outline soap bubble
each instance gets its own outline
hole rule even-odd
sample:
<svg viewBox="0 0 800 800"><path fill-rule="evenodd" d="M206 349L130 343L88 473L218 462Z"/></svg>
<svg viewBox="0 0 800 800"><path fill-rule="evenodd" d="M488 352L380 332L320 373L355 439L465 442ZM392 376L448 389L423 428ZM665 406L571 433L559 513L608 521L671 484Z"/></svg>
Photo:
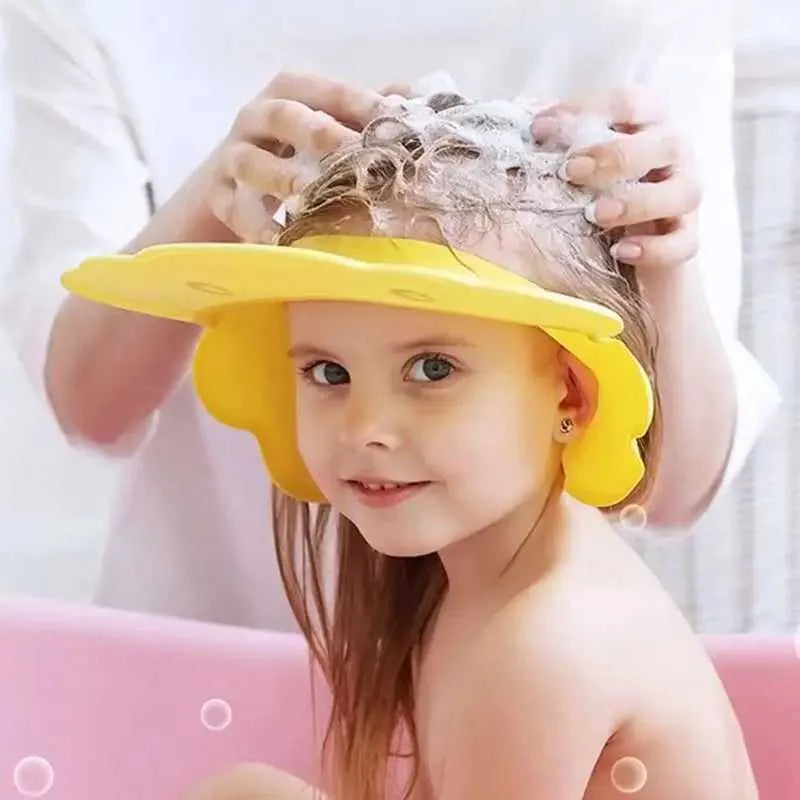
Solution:
<svg viewBox="0 0 800 800"><path fill-rule="evenodd" d="M14 786L20 794L26 797L36 798L45 796L50 790L54 783L54 771L50 763L44 758L37 756L30 756L23 759L16 765L13 775Z"/></svg>
<svg viewBox="0 0 800 800"><path fill-rule="evenodd" d="M625 530L632 531L640 531L646 527L648 521L647 512L642 506L635 504L630 504L622 509L619 516L619 523Z"/></svg>
<svg viewBox="0 0 800 800"><path fill-rule="evenodd" d="M438 70L425 75L416 82L412 88L413 93L417 96L427 96L439 93L458 93L457 85L453 77L448 73L443 70Z"/></svg>
<svg viewBox="0 0 800 800"><path fill-rule="evenodd" d="M615 789L621 793L626 794L634 794L640 792L644 787L647 781L647 771L645 765L637 758L628 756L618 759L614 764L611 771L611 781Z"/></svg>
<svg viewBox="0 0 800 800"><path fill-rule="evenodd" d="M202 707L200 714L203 725L208 729L214 731L221 731L227 728L230 724L232 720L232 710L229 704L223 700L216 697L205 702Z"/></svg>

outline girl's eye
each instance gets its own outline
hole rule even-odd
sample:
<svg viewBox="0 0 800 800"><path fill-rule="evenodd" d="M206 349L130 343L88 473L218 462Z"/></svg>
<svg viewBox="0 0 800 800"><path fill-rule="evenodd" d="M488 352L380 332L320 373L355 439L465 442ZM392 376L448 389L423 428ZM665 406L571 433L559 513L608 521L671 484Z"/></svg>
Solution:
<svg viewBox="0 0 800 800"><path fill-rule="evenodd" d="M306 367L302 370L307 379L314 384L325 386L332 386L346 384L350 382L350 377L346 369L340 365L334 362L324 361L320 361Z"/></svg>
<svg viewBox="0 0 800 800"><path fill-rule="evenodd" d="M456 368L450 361L441 356L429 356L420 356L411 366L408 373L408 380L419 382L435 382L440 381L448 377Z"/></svg>

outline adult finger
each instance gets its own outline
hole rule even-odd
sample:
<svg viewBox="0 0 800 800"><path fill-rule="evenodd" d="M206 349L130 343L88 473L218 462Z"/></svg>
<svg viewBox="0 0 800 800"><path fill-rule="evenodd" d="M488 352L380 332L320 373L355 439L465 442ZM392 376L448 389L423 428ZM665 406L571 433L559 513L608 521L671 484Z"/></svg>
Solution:
<svg viewBox="0 0 800 800"><path fill-rule="evenodd" d="M410 100L412 93L410 85L406 83L391 83L381 89L379 93L385 97L394 96L399 96Z"/></svg>
<svg viewBox="0 0 800 800"><path fill-rule="evenodd" d="M267 195L282 200L299 192L308 182L312 176L298 166L297 162L291 158L282 158L249 142L241 141L233 144L223 153L222 166L222 180L231 179L238 184L249 186L262 196Z"/></svg>
<svg viewBox="0 0 800 800"><path fill-rule="evenodd" d="M572 153L559 172L561 177L573 183L599 189L619 181L635 181L643 178L653 171L674 168L684 163L688 157L682 139L666 127L651 127L635 134L619 136L613 139L583 148Z"/></svg>
<svg viewBox="0 0 800 800"><path fill-rule="evenodd" d="M693 176L687 173L678 173L667 180L659 183L634 183L615 188L611 195L599 197L587 206L585 213L588 220L601 227L607 228L633 225L663 219L681 217L696 210L700 203L702 194L699 184Z"/></svg>
<svg viewBox="0 0 800 800"><path fill-rule="evenodd" d="M314 110L298 101L278 99L267 100L263 99L249 104L242 109L236 119L233 130L236 137L255 143L274 141L290 145L296 150L319 156L325 155L347 144L358 140L359 134L343 125L326 113Z"/></svg>
<svg viewBox="0 0 800 800"><path fill-rule="evenodd" d="M250 242L270 241L279 228L272 218L274 211L269 202L255 191L247 187L237 186L233 180L217 183L210 192L208 201L214 215L243 241Z"/></svg>
<svg viewBox="0 0 800 800"><path fill-rule="evenodd" d="M264 96L268 98L291 100L305 105L315 110L324 112L346 126L359 131L370 121L379 115L385 99L381 94L371 89L363 88L337 80L312 74L284 72L277 75L264 91Z"/></svg>
<svg viewBox="0 0 800 800"><path fill-rule="evenodd" d="M596 114L608 119L611 126L638 128L658 123L665 117L662 103L649 91L639 87L622 87L598 92L586 93L578 98L554 104L543 109L535 115L535 119L546 117L557 117L563 115L571 115Z"/></svg>
<svg viewBox="0 0 800 800"><path fill-rule="evenodd" d="M619 261L630 264L640 269L659 269L687 262L696 256L698 251L698 240L695 215L690 215L679 220L672 232L659 235L628 235L611 247L611 255Z"/></svg>

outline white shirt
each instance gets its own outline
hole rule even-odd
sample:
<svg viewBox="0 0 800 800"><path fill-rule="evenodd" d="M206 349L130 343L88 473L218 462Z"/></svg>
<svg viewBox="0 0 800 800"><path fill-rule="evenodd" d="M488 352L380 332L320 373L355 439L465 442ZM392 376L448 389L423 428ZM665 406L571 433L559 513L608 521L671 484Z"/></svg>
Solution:
<svg viewBox="0 0 800 800"><path fill-rule="evenodd" d="M775 388L735 337L740 288L740 251L731 144L732 56L720 7L705 19L693 3L654 0L556 1L512 0L493 5L482 0L341 0L333 6L318 0L279 3L268 0L115 0L0 0L0 17L6 42L5 77L17 123L10 145L10 173L0 184L10 186L17 227L0 234L16 243L0 293L0 320L40 389L49 329L62 296L58 276L90 254L118 251L145 222L148 214L145 186L151 184L157 203L164 201L225 133L237 112L279 69L311 70L374 86L417 78L434 70L447 70L466 94L561 99L587 89L632 83L649 85L664 98L675 122L694 143L706 192L701 217L702 272L715 317L736 367L739 407L736 441L726 480L736 473L776 403ZM179 387L154 417L147 436L128 446L120 495L115 499L97 601L113 606L253 626L288 627L289 612L277 574L271 539L267 480L254 439L212 421L187 383Z"/></svg>

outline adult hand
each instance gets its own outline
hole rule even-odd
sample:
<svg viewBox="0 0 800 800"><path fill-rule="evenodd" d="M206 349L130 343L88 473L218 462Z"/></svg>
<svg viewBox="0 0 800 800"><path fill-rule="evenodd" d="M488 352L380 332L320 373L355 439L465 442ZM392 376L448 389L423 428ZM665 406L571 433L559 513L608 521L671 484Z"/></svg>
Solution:
<svg viewBox="0 0 800 800"><path fill-rule="evenodd" d="M613 254L618 260L636 266L640 279L647 280L649 271L687 262L695 256L698 248L696 213L701 194L688 146L665 122L656 102L644 92L630 89L618 89L584 99L559 103L540 112L533 122L533 135L538 140L553 139L567 145L566 137L570 119L580 114L594 114L609 120L610 129L626 134L572 151L561 176L574 184L597 189L598 198L588 211L589 220L606 229L621 229L621 239L614 245Z"/></svg>
<svg viewBox="0 0 800 800"><path fill-rule="evenodd" d="M578 101L562 103L543 111L532 124L535 138L554 138L569 146L570 116L587 113L598 115L622 135L572 151L561 176L572 183L593 188L599 195L587 214L600 228L620 230L621 237L615 247L616 258L635 267L636 275L658 331L656 370L659 379L663 432L654 484L647 505L648 519L654 526L683 529L705 510L719 488L732 445L736 414L736 392L731 364L708 301L695 257L699 245L695 214L701 196L687 144L666 125L656 103L643 92L625 89Z"/></svg>
<svg viewBox="0 0 800 800"><path fill-rule="evenodd" d="M214 215L242 240L253 242L270 242L279 229L272 218L281 201L301 190L314 175L307 158L317 159L357 139L364 125L379 113L384 97L377 92L316 75L281 73L270 82L262 92L240 110L230 131L215 152L216 167L208 197L208 204Z"/></svg>
<svg viewBox="0 0 800 800"><path fill-rule="evenodd" d="M150 246L174 242L271 242L279 228L272 218L281 200L300 190L308 173L307 162L293 156L293 150L316 159L357 137L364 124L377 115L383 97L375 92L317 76L281 74L240 111L228 135L160 208L124 250L130 254ZM129 313L69 296L60 311L52 329L45 373L48 395L58 421L66 434L105 446L143 428L143 423L185 377L187 364L196 344L198 330L195 326Z"/></svg>

